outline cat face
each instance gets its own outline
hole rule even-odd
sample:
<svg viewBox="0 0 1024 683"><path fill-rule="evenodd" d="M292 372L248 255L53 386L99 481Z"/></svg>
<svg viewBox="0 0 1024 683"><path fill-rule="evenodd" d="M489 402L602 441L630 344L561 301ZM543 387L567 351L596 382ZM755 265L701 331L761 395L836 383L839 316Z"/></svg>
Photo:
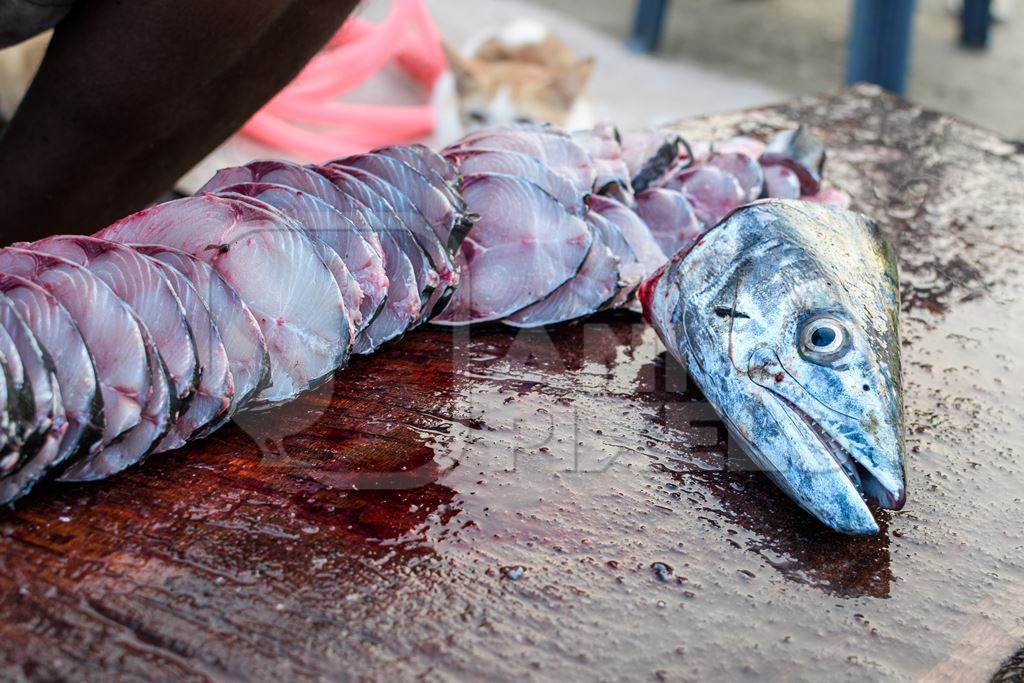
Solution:
<svg viewBox="0 0 1024 683"><path fill-rule="evenodd" d="M548 63L510 59L486 60L475 57L466 58L447 47L448 60L454 74L459 98L460 117L465 131L471 131L485 126L518 123L551 123L561 126L565 124L593 69L593 59L587 59L566 63Z"/></svg>

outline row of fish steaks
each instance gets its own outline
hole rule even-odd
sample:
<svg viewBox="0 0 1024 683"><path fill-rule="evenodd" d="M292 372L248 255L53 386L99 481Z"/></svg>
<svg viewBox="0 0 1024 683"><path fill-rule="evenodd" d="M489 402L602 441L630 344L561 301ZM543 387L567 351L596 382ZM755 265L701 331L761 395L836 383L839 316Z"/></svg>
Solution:
<svg viewBox="0 0 1024 683"><path fill-rule="evenodd" d="M14 501L44 479L83 481L105 478L146 458L208 435L241 410L274 406L325 380L353 354L368 354L426 321L455 326L495 320L523 328L572 320L609 308L637 307L635 294L641 284L735 208L763 197L801 198L843 204L842 194L821 189L822 146L803 129L783 133L768 144L743 137L692 149L677 135L653 130L622 135L610 125L570 134L548 127L523 126L478 131L439 153L421 146L391 147L314 166L264 160L219 171L197 195L163 203L122 219L93 236L57 236L0 250L0 503Z"/></svg>

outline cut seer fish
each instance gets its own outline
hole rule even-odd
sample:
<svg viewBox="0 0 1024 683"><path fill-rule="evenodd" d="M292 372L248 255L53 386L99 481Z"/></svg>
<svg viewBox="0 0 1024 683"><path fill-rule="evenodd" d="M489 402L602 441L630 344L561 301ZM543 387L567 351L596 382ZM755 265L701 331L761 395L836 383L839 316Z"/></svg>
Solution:
<svg viewBox="0 0 1024 683"><path fill-rule="evenodd" d="M532 157L568 180L581 196L593 191L597 173L590 155L567 135L554 133L550 128L538 129L516 129L479 132L446 149L444 153L447 157L455 152L469 149L487 151L507 151L520 153ZM472 209L472 204L466 201Z"/></svg>
<svg viewBox="0 0 1024 683"><path fill-rule="evenodd" d="M533 157L516 152L498 150L492 151L470 149L451 151L448 157L463 175L476 175L484 173L495 173L516 176L533 183L554 197L571 212L580 215L583 211L583 197L566 177L556 173Z"/></svg>
<svg viewBox="0 0 1024 683"><path fill-rule="evenodd" d="M515 327L532 327L572 320L593 314L605 307L615 296L621 281L618 259L606 243L604 230L610 228L612 236L618 231L606 223L588 222L592 240L590 249L578 273L541 300L505 318L505 324Z"/></svg>
<svg viewBox="0 0 1024 683"><path fill-rule="evenodd" d="M200 370L198 384L186 410L175 421L169 433L158 445L156 453L181 447L189 440L216 426L227 415L235 389L227 352L218 327L209 309L191 281L179 270L157 258L147 256L161 271L180 302L185 319L196 347L196 355Z"/></svg>
<svg viewBox="0 0 1024 683"><path fill-rule="evenodd" d="M472 224L463 204L453 202L450 197L414 165L389 155L377 153L370 153L352 156L330 162L327 166L336 166L357 168L377 176L394 188L396 193L406 196L407 200L432 228L438 240L447 253L447 265L451 267L451 257L457 250L457 244L452 246L452 236L456 235L459 245ZM450 285L456 285L458 273L451 273Z"/></svg>
<svg viewBox="0 0 1024 683"><path fill-rule="evenodd" d="M121 220L92 237L56 237L0 250L0 502L14 501L44 477L79 482L107 477L155 453L179 448L214 431L239 411L270 407L324 381L354 354L368 354L428 321L451 326L495 321L519 328L574 321L610 309L646 307L645 315L674 354L686 344L678 315L693 296L715 296L705 280L691 282L693 268L720 269L729 263L706 256L711 248L741 264L752 252L733 249L740 234L751 251L762 247L763 234L783 240L822 233L821 224L842 226L843 236L884 252L865 220L832 208L849 204L849 196L822 183L823 146L806 128L781 132L767 143L742 137L691 146L672 130L626 131L607 124L569 134L549 126L523 124L479 130L438 153L423 146L387 147L308 166L282 161L259 161L219 171L196 196L160 204ZM904 500L897 434L886 432L886 463L851 444L829 473L828 490L841 492L845 513L799 483L806 472L797 467L778 475L779 486L825 523L853 534L878 529L860 499L895 508ZM801 418L783 446L807 456L807 439L857 408L828 413L792 394L785 396ZM886 429L895 424L900 390L875 398L854 382L856 402L884 407ZM693 309L692 329L723 329L731 308L702 305ZM741 372L733 395L712 397L713 406L725 415L738 414L750 379ZM888 306L896 290L876 267L882 260L856 264L865 280L877 281ZM897 365L885 349L857 367L884 375ZM765 432L746 444L765 461L780 449ZM699 350L713 361L730 348L714 342ZM825 263L836 255L817 244L804 251ZM849 427L839 425L822 444L833 443ZM888 317L871 322L889 336ZM776 381L764 385L777 393L788 391ZM764 312L748 302L747 313Z"/></svg>
<svg viewBox="0 0 1024 683"><path fill-rule="evenodd" d="M479 174L463 177L462 192L471 210L481 216L465 241L457 260L463 273L463 281L446 310L434 321L446 324L468 324L502 319L540 300L578 273L591 246L592 236L585 223L535 184L517 177L503 174Z"/></svg>
<svg viewBox="0 0 1024 683"><path fill-rule="evenodd" d="M177 401L182 404L187 403L195 389L199 373L195 344L181 304L160 268L134 250L121 244L92 237L68 236L57 236L44 239L24 246L35 251L61 257L85 267L106 283L131 309L141 321L152 337L173 384Z"/></svg>
<svg viewBox="0 0 1024 683"><path fill-rule="evenodd" d="M53 364L67 426L55 463L84 458L102 445L103 422L104 414L99 382L92 356L77 326L69 313L49 291L22 276L0 274L0 289L16 308Z"/></svg>
<svg viewBox="0 0 1024 683"><path fill-rule="evenodd" d="M62 439L67 430L67 423L52 361L47 353L39 344L25 320L9 298L0 293L0 324L10 341L5 355L9 360L17 356L21 362L25 387L28 391L28 402L25 406L24 432L21 436L19 459L5 461L4 471L0 472L0 501L10 501L25 487L30 486L58 461Z"/></svg>
<svg viewBox="0 0 1024 683"><path fill-rule="evenodd" d="M102 280L87 269L66 259L19 248L10 247L0 250L0 272L26 278L45 288L64 306L79 329L94 361L103 401L103 443L109 444L140 422L143 408L151 392L151 381L146 346L141 329L133 312Z"/></svg>
<svg viewBox="0 0 1024 683"><path fill-rule="evenodd" d="M230 404L225 418L247 405L270 384L270 357L265 338L254 315L235 289L210 265L183 251L168 246L131 244L132 248L149 257L178 271L192 283L195 292L206 306L223 343L235 392L228 397Z"/></svg>
<svg viewBox="0 0 1024 683"><path fill-rule="evenodd" d="M253 400L265 405L288 400L325 379L347 358L351 340L345 305L334 277L307 237L274 214L237 201L206 194L165 203L124 218L98 233L101 238L126 243L156 243L181 249L210 264L234 288L256 318L265 339L271 362L271 382Z"/></svg>
<svg viewBox="0 0 1024 683"><path fill-rule="evenodd" d="M590 210L600 215L614 225L623 236L641 264L643 277L648 277L658 270L666 261L667 257L649 228L638 214L627 206L612 197L594 196L589 199Z"/></svg>
<svg viewBox="0 0 1024 683"><path fill-rule="evenodd" d="M65 258L87 268L107 284L133 311L144 337L152 391L144 407L141 422L115 442L107 445L91 458L70 465L61 477L65 480L82 481L102 478L134 464L155 451L175 420L192 398L199 376L196 348L180 302L160 269L148 259L127 246L91 237L57 236L38 241L28 246L33 250Z"/></svg>
<svg viewBox="0 0 1024 683"><path fill-rule="evenodd" d="M404 193L374 174L355 167L331 164L322 168L331 173L333 178L348 177L349 182L333 181L340 186L357 194L353 195L373 212L379 221L384 221L389 227L389 236L394 237L409 258L415 258L409 253L419 251L424 255L429 266L427 273L429 288L423 291L427 296L419 322L425 322L436 312L441 311L450 297L452 289L458 282L452 257L425 218ZM412 238L414 244L408 244L405 232Z"/></svg>
<svg viewBox="0 0 1024 683"><path fill-rule="evenodd" d="M295 230L302 231L310 238L309 243L330 271L341 295L345 310L345 315L348 325L348 334L350 339L354 339L357 329L357 324L361 323L362 317L359 307L362 297L362 292L357 282L336 252L310 232L303 230L302 224L296 221L290 213L286 213L269 204L246 193L233 191L230 189L216 193L221 197L234 200L249 205L262 211L275 214Z"/></svg>
<svg viewBox="0 0 1024 683"><path fill-rule="evenodd" d="M665 254L674 254L694 243L704 231L691 202L682 193L663 187L645 189L636 195L636 212L643 221L659 246Z"/></svg>
<svg viewBox="0 0 1024 683"><path fill-rule="evenodd" d="M388 291L388 280L380 241L360 209L352 206L352 200L344 195L324 177L308 168L293 163L263 161L240 167L221 169L199 192L227 191L255 184L290 188L296 192L296 196L287 198L268 189L262 190L257 197L298 220L297 212L306 213L301 227L337 252L359 284L363 294L360 304L361 328L365 328L379 313ZM304 194L322 203L308 206Z"/></svg>
<svg viewBox="0 0 1024 683"><path fill-rule="evenodd" d="M387 341L399 336L429 313L432 293L440 286L440 278L429 257L387 200L360 178L335 168L325 167L312 167L331 182L351 202L345 209L359 215L375 232L384 250L384 259L387 266L389 280L395 280L397 287L407 286L405 265L410 264L418 299L415 314L411 310L413 303L407 292L397 308L395 317L384 320L376 332L386 327ZM395 294L404 294L399 289Z"/></svg>

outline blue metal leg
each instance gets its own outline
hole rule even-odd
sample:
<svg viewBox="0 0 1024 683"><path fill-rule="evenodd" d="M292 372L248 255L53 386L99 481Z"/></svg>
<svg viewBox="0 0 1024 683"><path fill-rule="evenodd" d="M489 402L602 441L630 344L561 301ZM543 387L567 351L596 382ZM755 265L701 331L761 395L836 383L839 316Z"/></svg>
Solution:
<svg viewBox="0 0 1024 683"><path fill-rule="evenodd" d="M966 47L983 49L987 47L991 20L991 0L964 0L962 20L961 44Z"/></svg>
<svg viewBox="0 0 1024 683"><path fill-rule="evenodd" d="M902 94L905 88L909 59L915 0L855 0L853 17L849 39L846 83L869 82Z"/></svg>
<svg viewBox="0 0 1024 683"><path fill-rule="evenodd" d="M647 53L652 53L657 50L661 37L668 0L638 0L631 36L627 42L627 46L633 51Z"/></svg>

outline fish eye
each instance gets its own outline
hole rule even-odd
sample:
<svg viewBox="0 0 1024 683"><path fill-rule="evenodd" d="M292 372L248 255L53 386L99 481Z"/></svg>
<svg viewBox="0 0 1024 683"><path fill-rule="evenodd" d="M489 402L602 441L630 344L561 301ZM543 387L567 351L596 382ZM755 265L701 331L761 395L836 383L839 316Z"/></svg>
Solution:
<svg viewBox="0 0 1024 683"><path fill-rule="evenodd" d="M802 353L810 360L817 362L830 362L843 355L847 347L848 336L845 323L834 316L822 315L808 320L803 326L800 337L800 345Z"/></svg>
<svg viewBox="0 0 1024 683"><path fill-rule="evenodd" d="M830 350L841 340L841 333L835 328L826 323L817 325L810 334L810 344L817 350L825 351Z"/></svg>

